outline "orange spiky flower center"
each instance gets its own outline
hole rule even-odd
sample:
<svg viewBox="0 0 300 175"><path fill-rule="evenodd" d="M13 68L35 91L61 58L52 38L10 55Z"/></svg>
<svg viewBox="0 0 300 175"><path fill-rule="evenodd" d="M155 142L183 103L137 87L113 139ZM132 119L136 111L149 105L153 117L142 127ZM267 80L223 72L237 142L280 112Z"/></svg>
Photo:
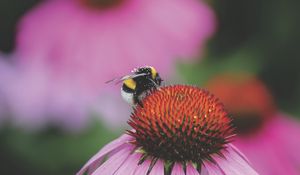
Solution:
<svg viewBox="0 0 300 175"><path fill-rule="evenodd" d="M147 155L173 162L177 161L182 162L192 161L193 163L200 164L205 160L213 161L212 154L221 154L221 151L230 140L233 135L233 130L230 118L222 105L217 98L205 90L196 87L184 85L176 85L163 87L150 93L142 102L144 106L137 106L134 110L128 123L133 127L134 131L128 131L135 139L134 144L143 150Z"/></svg>

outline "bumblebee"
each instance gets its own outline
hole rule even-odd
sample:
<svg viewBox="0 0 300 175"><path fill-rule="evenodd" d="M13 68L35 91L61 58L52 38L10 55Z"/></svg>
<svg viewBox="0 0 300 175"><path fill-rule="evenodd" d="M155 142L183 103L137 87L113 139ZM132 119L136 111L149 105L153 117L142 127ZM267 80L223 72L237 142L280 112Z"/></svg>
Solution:
<svg viewBox="0 0 300 175"><path fill-rule="evenodd" d="M156 90L161 85L162 81L163 81L154 67L148 66L143 66L145 67L140 67L133 70L131 75L128 75L121 77L117 83L122 82L121 94L124 100L130 104L135 105L140 104L138 105L143 106L141 102L142 99L152 90Z"/></svg>

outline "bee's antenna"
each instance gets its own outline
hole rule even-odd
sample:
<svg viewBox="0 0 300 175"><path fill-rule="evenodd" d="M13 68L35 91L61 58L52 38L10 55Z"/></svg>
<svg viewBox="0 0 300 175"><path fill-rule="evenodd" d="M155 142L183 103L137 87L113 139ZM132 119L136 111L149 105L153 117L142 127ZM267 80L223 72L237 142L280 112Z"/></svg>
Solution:
<svg viewBox="0 0 300 175"><path fill-rule="evenodd" d="M107 84L112 82L116 80L116 78L109 80L105 82Z"/></svg>

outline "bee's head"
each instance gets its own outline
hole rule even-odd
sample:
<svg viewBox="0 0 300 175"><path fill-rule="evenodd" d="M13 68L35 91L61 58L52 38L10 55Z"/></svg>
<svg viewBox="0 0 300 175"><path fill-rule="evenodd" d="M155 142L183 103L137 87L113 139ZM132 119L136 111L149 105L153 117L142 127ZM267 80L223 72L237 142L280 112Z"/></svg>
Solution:
<svg viewBox="0 0 300 175"><path fill-rule="evenodd" d="M158 86L160 86L162 81L163 81L160 76L159 74L154 67L149 67L149 68L151 71L151 77Z"/></svg>
<svg viewBox="0 0 300 175"><path fill-rule="evenodd" d="M159 86L160 86L162 81L163 81L159 75L158 73L157 73L154 79L154 82Z"/></svg>

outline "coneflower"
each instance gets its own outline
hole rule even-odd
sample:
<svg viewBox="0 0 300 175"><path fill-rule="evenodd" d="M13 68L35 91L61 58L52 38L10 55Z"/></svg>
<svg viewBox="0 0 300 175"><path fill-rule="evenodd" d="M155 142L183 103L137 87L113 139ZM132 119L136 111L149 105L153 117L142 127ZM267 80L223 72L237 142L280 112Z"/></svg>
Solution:
<svg viewBox="0 0 300 175"><path fill-rule="evenodd" d="M244 73L230 73L224 74L215 77L207 83L207 88L213 93L220 98L229 112L233 117L233 122L236 128L237 136L233 143L242 151L253 164L253 166L260 175L280 175L284 174L293 175L300 175L300 156L299 149L300 143L299 139L300 131L300 125L298 121L279 111L276 106L273 98L270 92L264 83L255 77Z"/></svg>
<svg viewBox="0 0 300 175"><path fill-rule="evenodd" d="M116 175L118 174L129 175L192 175L253 175L257 174L250 166L245 158L230 142L234 135L231 118L225 110L222 103L214 96L207 91L196 87L183 85L177 85L163 87L155 91L142 100L143 107L139 106L135 107L130 119L128 122L133 129L104 147L92 158L85 165L78 173L78 175L84 174L103 175Z"/></svg>

